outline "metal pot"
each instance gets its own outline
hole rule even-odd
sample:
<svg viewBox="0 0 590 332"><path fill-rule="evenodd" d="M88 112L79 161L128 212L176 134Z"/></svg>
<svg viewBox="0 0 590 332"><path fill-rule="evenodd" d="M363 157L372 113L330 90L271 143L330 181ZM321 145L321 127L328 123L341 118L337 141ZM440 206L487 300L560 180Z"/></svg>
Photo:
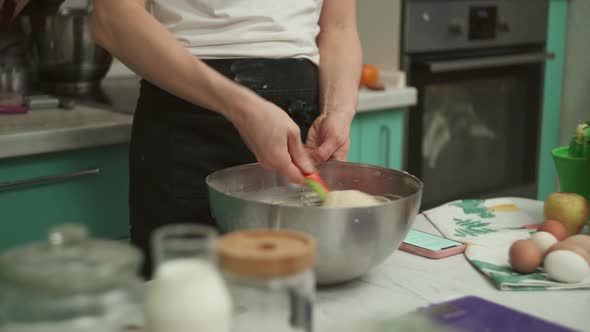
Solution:
<svg viewBox="0 0 590 332"><path fill-rule="evenodd" d="M412 225L420 206L423 184L419 179L407 173L382 167L345 162L329 162L319 167L323 178L335 190L357 189L374 195L395 196L399 198L380 205L360 208L329 208L314 206L285 205L284 201L292 201L292 197L300 197L304 202L308 189L292 184L285 178L262 168L259 164L243 165L219 171L208 176L206 180L208 187L212 213L223 231L227 232L240 229L256 228L293 229L309 233L317 239L318 253L315 269L317 282L324 285L348 281L359 277L382 262L398 248Z"/></svg>
<svg viewBox="0 0 590 332"><path fill-rule="evenodd" d="M52 93L62 94L70 94L85 93L97 86L107 73L112 62L112 56L105 50L96 44L92 37L92 14L90 8L69 9L65 8L54 15L35 15L21 17L22 29L28 41L28 47L31 64L36 72L40 86Z"/></svg>

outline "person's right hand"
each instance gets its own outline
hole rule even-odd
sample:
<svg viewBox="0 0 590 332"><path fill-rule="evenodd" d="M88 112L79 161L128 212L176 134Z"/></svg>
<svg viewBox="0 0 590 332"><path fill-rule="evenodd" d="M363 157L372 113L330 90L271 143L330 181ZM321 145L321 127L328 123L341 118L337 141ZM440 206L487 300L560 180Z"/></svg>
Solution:
<svg viewBox="0 0 590 332"><path fill-rule="evenodd" d="M281 109L272 103L262 99L254 105L250 105L230 119L239 132L242 138L264 168L274 170L290 179L293 183L303 183L305 174L310 174L316 171L315 167L305 150L301 139L299 126Z"/></svg>

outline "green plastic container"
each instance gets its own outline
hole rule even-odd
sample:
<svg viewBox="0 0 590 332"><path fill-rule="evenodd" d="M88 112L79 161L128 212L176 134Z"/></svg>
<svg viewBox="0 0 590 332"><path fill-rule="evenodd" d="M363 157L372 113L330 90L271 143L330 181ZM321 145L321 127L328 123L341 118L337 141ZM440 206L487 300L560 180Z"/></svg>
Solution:
<svg viewBox="0 0 590 332"><path fill-rule="evenodd" d="M560 147L552 150L552 153L559 179L560 187L560 192L570 192L579 194L585 198L590 204L590 159L576 158L568 156L568 147Z"/></svg>

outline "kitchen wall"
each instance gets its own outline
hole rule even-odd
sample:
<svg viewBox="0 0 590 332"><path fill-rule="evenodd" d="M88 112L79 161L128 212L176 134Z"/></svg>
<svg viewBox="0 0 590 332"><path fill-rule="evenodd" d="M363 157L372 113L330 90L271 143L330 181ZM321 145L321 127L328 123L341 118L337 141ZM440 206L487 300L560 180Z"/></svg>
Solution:
<svg viewBox="0 0 590 332"><path fill-rule="evenodd" d="M363 47L363 51L364 63L374 64L387 71L395 71L399 70L399 63L401 20L401 0L357 0L357 12L359 33ZM130 70L116 60L106 77L113 77L129 75ZM66 0L73 5L77 5L86 0Z"/></svg>
<svg viewBox="0 0 590 332"><path fill-rule="evenodd" d="M116 59L113 59L113 62L106 76L108 78L128 77L134 75L133 71L132 71L122 63Z"/></svg>
<svg viewBox="0 0 590 332"><path fill-rule="evenodd" d="M63 4L62 3L62 7L77 7L75 8L81 7L85 7L88 3L89 1L93 1L91 0L65 0ZM32 0L34 1L36 0Z"/></svg>
<svg viewBox="0 0 590 332"><path fill-rule="evenodd" d="M563 94L561 120L560 145L568 145L574 129L577 124L586 120L590 120L590 42L588 34L590 30L590 21L587 20L590 15L590 1L586 0L570 0L570 4L568 18L568 31L566 51Z"/></svg>
<svg viewBox="0 0 590 332"><path fill-rule="evenodd" d="M399 58L401 19L401 0L357 0L357 7L358 27L363 49L364 63L374 64L383 69L390 71L397 71L399 68Z"/></svg>

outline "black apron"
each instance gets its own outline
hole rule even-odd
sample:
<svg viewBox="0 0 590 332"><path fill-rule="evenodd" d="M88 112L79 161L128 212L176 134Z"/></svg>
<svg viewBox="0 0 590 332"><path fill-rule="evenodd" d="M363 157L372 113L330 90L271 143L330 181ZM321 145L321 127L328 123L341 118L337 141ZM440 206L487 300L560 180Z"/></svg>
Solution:
<svg viewBox="0 0 590 332"><path fill-rule="evenodd" d="M145 258L141 273L148 279L151 275L152 265L150 247L150 234L160 226L172 223L197 223L216 226L211 216L205 179L210 173L233 166L256 162L256 158L248 149L233 125L221 115L190 103L169 93L142 79L140 95L135 112L130 149L130 230L132 243L141 249ZM247 87L284 110L299 125L304 142L310 126L319 114L319 83L317 66L308 60L300 59L224 59L204 61L210 66L225 76Z"/></svg>

